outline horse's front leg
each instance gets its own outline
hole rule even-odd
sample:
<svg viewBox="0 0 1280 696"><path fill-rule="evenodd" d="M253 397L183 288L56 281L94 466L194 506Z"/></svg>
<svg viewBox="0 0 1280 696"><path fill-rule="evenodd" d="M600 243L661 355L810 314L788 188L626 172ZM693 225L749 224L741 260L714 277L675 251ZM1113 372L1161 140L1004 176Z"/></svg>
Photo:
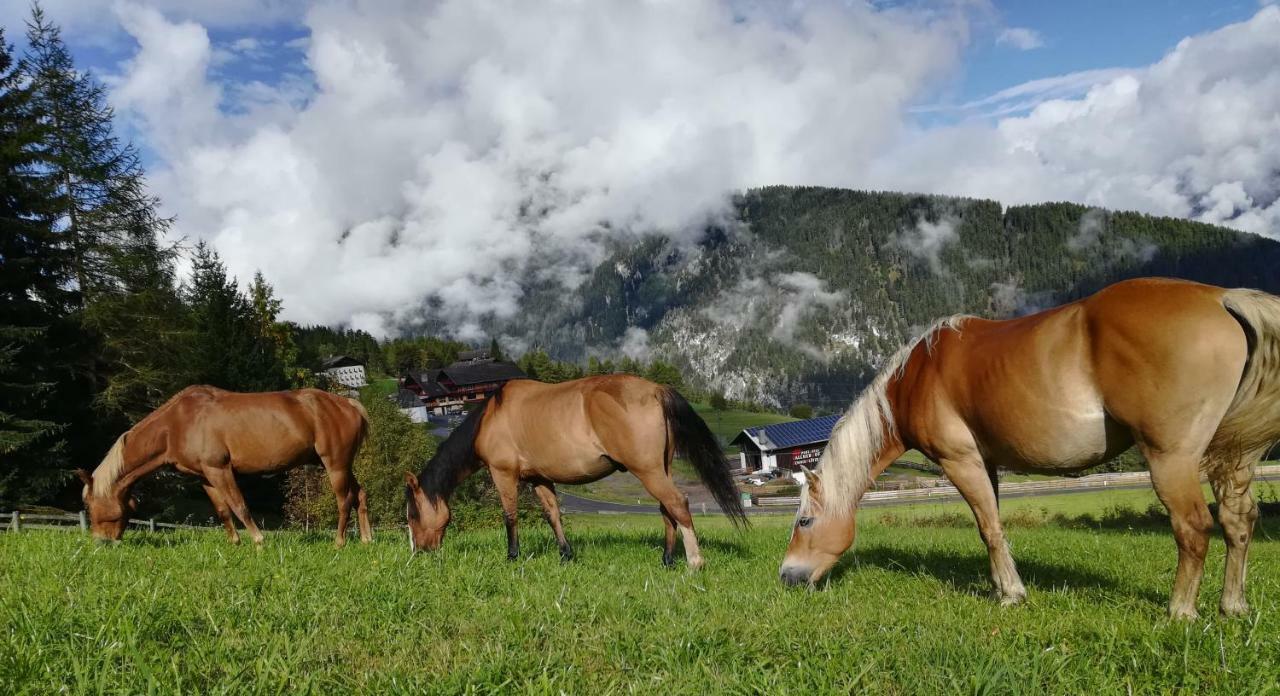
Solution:
<svg viewBox="0 0 1280 696"><path fill-rule="evenodd" d="M1026 592L1011 555L999 516L995 479L990 475L981 459L976 454L971 457L956 459L941 459L940 463L944 472L970 506L974 515L982 538L988 548L991 570L991 576L996 596L1003 605L1019 604L1025 600Z"/></svg>
<svg viewBox="0 0 1280 696"><path fill-rule="evenodd" d="M507 534L509 560L515 560L520 556L517 525L518 517L518 501L519 479L513 474L508 474L491 467L490 472L502 506Z"/></svg>

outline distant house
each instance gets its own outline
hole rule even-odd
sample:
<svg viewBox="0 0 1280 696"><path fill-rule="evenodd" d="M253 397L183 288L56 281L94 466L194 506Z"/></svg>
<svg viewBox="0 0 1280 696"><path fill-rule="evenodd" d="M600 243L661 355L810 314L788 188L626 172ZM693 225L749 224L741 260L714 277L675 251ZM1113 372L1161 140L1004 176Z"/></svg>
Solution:
<svg viewBox="0 0 1280 696"><path fill-rule="evenodd" d="M418 395L408 389L400 388L393 397L400 411L409 417L412 422L417 423L423 423L428 421L428 410L425 404Z"/></svg>
<svg viewBox="0 0 1280 696"><path fill-rule="evenodd" d="M489 362L493 360L489 350L485 349L472 350L459 352L457 359L454 364L466 364L484 362Z"/></svg>
<svg viewBox="0 0 1280 696"><path fill-rule="evenodd" d="M745 429L730 443L739 446L741 467L747 471L760 471L767 472L779 469L798 471L802 465L812 468L817 465L839 415L832 415L812 419L782 423Z"/></svg>
<svg viewBox="0 0 1280 696"><path fill-rule="evenodd" d="M473 351L468 353L484 353L486 357L456 362L447 367L404 375L401 379L401 387L419 397L431 414L455 413L461 411L467 404L478 403L489 397L509 380L528 378L519 367L511 363L494 361L487 357L487 352Z"/></svg>
<svg viewBox="0 0 1280 696"><path fill-rule="evenodd" d="M321 364L321 372L337 383L355 389L367 386L366 374L364 364L358 360L349 356L341 355L328 357Z"/></svg>

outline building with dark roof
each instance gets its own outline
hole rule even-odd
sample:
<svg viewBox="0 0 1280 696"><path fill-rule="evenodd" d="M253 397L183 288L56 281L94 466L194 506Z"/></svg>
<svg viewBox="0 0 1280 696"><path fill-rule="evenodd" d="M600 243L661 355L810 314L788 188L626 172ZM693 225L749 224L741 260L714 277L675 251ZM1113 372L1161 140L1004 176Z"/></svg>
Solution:
<svg viewBox="0 0 1280 696"><path fill-rule="evenodd" d="M441 414L461 411L468 404L481 402L497 391L507 380L528 378L516 364L489 360L456 362L444 368L408 374L401 378L401 387L417 395L431 413Z"/></svg>
<svg viewBox="0 0 1280 696"><path fill-rule="evenodd" d="M812 468L816 466L840 415L831 415L812 419L781 423L745 429L730 443L739 447L741 467L747 471L773 471L779 469L797 471L802 465Z"/></svg>
<svg viewBox="0 0 1280 696"><path fill-rule="evenodd" d="M367 385L365 365L357 359L347 355L338 355L326 358L320 365L320 371L335 382L354 389L358 389Z"/></svg>

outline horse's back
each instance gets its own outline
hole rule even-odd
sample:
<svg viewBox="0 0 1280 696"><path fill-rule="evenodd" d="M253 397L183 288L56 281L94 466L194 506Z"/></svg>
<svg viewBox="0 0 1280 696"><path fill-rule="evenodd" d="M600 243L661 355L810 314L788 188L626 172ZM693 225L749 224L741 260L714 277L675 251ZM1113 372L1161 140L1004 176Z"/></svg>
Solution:
<svg viewBox="0 0 1280 696"><path fill-rule="evenodd" d="M1117 283L1083 299L1025 317L1001 321L969 320L956 332L942 332L930 363L942 388L933 409L944 416L923 425L923 430L951 428L949 440L977 448L1001 465L1015 467L1079 469L1107 459L1132 444L1131 432L1174 433L1185 429L1185 413L1199 412L1211 432L1232 398L1248 352L1242 330L1221 303L1223 289L1196 283L1161 279L1142 279ZM974 441L955 436L957 427L969 431Z"/></svg>
<svg viewBox="0 0 1280 696"><path fill-rule="evenodd" d="M170 441L176 459L188 461L195 465L219 464L229 460L238 471L248 472L273 470L314 459L318 450L336 447L333 443L348 442L362 428L363 416L342 397L315 389L253 393L234 392L208 387L188 388L181 400L176 400L167 417Z"/></svg>
<svg viewBox="0 0 1280 696"><path fill-rule="evenodd" d="M489 462L508 461L521 467L525 474L541 475L553 481L595 480L614 470L608 460L622 461L631 457L637 443L665 437L658 396L663 388L645 379L629 375L606 375L553 384L518 379L505 385L500 397L491 403L492 415L487 418L476 445L480 457Z"/></svg>

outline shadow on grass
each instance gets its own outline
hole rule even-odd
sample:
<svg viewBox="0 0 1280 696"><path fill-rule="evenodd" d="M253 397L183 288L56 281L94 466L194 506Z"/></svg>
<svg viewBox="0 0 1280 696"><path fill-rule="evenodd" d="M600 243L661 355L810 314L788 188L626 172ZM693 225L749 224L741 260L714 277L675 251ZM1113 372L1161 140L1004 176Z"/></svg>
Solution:
<svg viewBox="0 0 1280 696"><path fill-rule="evenodd" d="M582 555L581 549L599 549L606 552L611 548L651 549L660 554L664 539L659 523L652 534L638 533L633 534L610 531L596 531L581 537L581 543L576 543L572 533L566 532L570 544L574 545L575 553ZM737 558L746 558L752 554L740 542L700 535L697 539L702 552ZM682 555L681 551L683 547L681 539L677 536L677 556Z"/></svg>
<svg viewBox="0 0 1280 696"><path fill-rule="evenodd" d="M910 550L893 547L877 546L858 550L852 559L847 558L832 571L833 582L860 566L870 566L904 574L925 574L936 578L960 593L984 595L990 590L990 567L988 557L983 553L966 554L935 550ZM1046 590L1065 586L1070 589L1093 588L1136 596L1161 607L1168 599L1157 592L1136 587L1122 580L1066 564L1050 563L1024 558L1015 560L1022 579L1028 587Z"/></svg>

